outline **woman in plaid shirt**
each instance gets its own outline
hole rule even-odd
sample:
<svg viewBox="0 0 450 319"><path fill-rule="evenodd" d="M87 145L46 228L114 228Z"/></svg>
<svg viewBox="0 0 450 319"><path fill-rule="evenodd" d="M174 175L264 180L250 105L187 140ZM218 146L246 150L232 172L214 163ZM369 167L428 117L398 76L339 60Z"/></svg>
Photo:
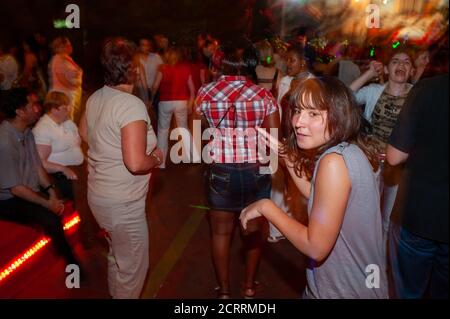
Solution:
<svg viewBox="0 0 450 319"><path fill-rule="evenodd" d="M216 289L220 298L230 298L229 273L229 254L232 235L239 212L249 204L263 198L270 198L271 174L260 174L261 158L258 153L256 127L271 128L279 128L279 118L277 102L269 92L253 83L257 58L253 48L230 47L224 50L224 57L222 61L222 76L215 82L202 86L196 98L196 113L208 122L214 140L209 144L212 163L209 168L206 178L206 191L210 209L210 220L212 231L212 255L219 285ZM267 224L263 218L254 221L243 237L246 251L246 260L245 279L242 291L243 297L252 298L255 294L255 278L261 255L261 248L267 236Z"/></svg>

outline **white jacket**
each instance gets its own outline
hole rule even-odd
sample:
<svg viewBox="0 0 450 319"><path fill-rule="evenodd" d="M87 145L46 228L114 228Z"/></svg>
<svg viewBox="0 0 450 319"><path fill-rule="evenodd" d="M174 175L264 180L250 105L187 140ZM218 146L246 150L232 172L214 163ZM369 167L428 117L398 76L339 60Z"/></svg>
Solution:
<svg viewBox="0 0 450 319"><path fill-rule="evenodd" d="M371 117L377 102L386 87L387 83L381 84L373 83L360 89L355 93L355 96L358 104L365 104L364 112L364 116L371 124ZM409 85L408 90L413 86L410 84L406 84Z"/></svg>

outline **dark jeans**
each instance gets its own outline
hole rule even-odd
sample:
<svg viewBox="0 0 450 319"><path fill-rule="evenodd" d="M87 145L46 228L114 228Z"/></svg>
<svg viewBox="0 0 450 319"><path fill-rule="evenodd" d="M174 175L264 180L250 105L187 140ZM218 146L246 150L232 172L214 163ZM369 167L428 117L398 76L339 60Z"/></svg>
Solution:
<svg viewBox="0 0 450 319"><path fill-rule="evenodd" d="M57 253L65 258L68 264L78 264L66 239L60 217L59 217L50 211L39 205L15 197L15 198L0 201L0 220L4 220L18 223L20 224L42 229L44 233L53 240L51 242Z"/></svg>
<svg viewBox="0 0 450 319"><path fill-rule="evenodd" d="M405 299L416 299L428 297L437 299L448 298L449 282L449 245L417 236L403 227L391 222L389 238L389 254L391 266L395 297Z"/></svg>
<svg viewBox="0 0 450 319"><path fill-rule="evenodd" d="M271 184L271 174L259 174L259 164L241 163L243 164L211 164L206 173L206 192L210 208L214 210L228 211L233 212L240 213L243 208L256 201L265 198L270 198Z"/></svg>

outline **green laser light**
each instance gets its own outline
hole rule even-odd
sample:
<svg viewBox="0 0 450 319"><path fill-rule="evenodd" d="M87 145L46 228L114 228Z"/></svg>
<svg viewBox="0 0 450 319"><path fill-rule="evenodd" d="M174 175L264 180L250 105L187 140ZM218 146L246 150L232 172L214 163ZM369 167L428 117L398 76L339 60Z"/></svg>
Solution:
<svg viewBox="0 0 450 319"><path fill-rule="evenodd" d="M58 19L53 21L54 28L59 29L67 28L66 21L65 19Z"/></svg>

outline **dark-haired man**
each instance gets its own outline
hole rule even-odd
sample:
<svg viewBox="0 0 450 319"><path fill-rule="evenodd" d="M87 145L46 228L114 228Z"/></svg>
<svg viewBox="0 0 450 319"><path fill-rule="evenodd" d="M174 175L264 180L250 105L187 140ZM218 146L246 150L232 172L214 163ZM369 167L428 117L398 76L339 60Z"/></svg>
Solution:
<svg viewBox="0 0 450 319"><path fill-rule="evenodd" d="M76 260L68 243L67 243L59 215L64 208L63 202L57 198L54 187L42 165L37 152L34 137L29 127L39 118L40 109L36 94L30 93L24 88L16 88L5 93L2 109L6 119L0 124L0 165L2 169L0 176L0 220L7 220L34 227L42 228L47 235L52 238L53 245L57 253L63 256L68 264L77 264ZM44 189L49 195L40 192L40 188Z"/></svg>

